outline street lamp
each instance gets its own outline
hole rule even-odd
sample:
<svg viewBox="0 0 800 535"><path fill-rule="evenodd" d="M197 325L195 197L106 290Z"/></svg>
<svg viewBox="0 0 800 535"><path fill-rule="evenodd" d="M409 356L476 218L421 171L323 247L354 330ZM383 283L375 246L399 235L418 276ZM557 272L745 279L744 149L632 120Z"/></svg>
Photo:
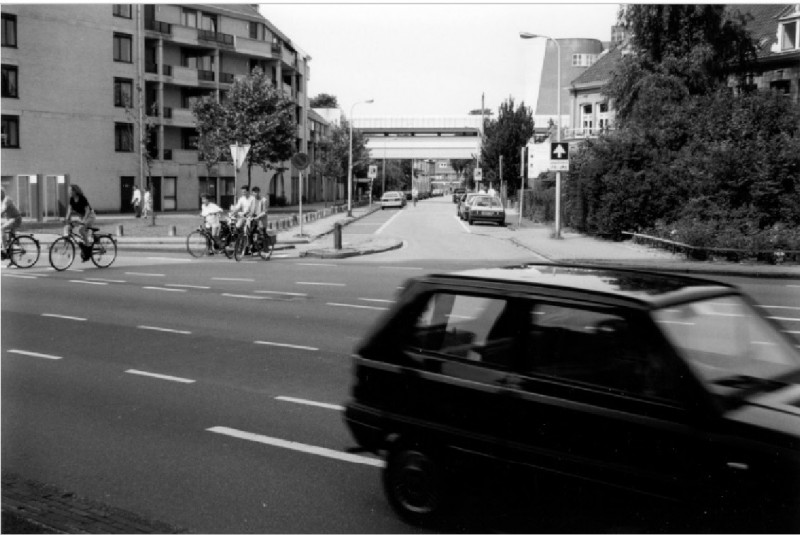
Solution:
<svg viewBox="0 0 800 535"><path fill-rule="evenodd" d="M530 32L520 32L520 38L527 39L544 38L552 41L557 46L557 80L556 84L557 90L557 142L561 142L561 135L562 127L561 118L562 114L561 105L561 54L560 45L557 40L545 35L529 33ZM556 239L562 238L560 233L561 225L561 171L557 169L556 174L555 215L555 230L554 235Z"/></svg>
<svg viewBox="0 0 800 535"><path fill-rule="evenodd" d="M355 106L363 103L370 104L374 102L373 98L368 100L354 103L351 107L351 113L349 119L350 124L349 135L349 155L348 178L348 211L347 213L348 217L352 217L352 182L353 160L353 115Z"/></svg>

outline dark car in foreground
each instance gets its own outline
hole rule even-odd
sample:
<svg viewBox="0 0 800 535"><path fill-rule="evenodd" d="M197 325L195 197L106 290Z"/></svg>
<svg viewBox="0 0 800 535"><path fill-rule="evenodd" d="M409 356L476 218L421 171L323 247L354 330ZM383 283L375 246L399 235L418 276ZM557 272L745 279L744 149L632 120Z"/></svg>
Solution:
<svg viewBox="0 0 800 535"><path fill-rule="evenodd" d="M554 475L568 485L590 484L678 504L690 514L731 523L737 530L752 523L768 531L800 528L800 353L790 340L734 286L695 278L608 267L542 264L528 264L419 277L408 281L394 305L356 350L352 396L345 409L345 422L361 449L386 456L383 485L390 505L409 523L431 522L455 503L456 490L477 484L472 475L487 467L490 474L529 472L529 489L541 474Z"/></svg>

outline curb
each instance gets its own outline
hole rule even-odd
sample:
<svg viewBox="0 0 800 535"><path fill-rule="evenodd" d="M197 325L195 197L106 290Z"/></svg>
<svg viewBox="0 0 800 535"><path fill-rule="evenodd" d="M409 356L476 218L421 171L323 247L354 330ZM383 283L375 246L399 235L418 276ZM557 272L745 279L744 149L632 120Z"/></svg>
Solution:
<svg viewBox="0 0 800 535"><path fill-rule="evenodd" d="M308 257L328 259L332 259L345 258L355 256L359 256L384 252L401 248L405 243L397 239L395 243L382 247L358 249L352 247L339 249L339 250L329 248L308 250L300 253L300 257Z"/></svg>

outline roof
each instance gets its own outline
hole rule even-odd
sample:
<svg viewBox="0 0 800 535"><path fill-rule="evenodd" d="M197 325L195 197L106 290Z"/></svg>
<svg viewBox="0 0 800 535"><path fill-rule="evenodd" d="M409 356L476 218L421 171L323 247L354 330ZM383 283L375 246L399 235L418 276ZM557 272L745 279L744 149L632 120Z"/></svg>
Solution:
<svg viewBox="0 0 800 535"><path fill-rule="evenodd" d="M732 11L738 10L744 14L748 15L745 20L745 26L750 32L757 45L757 58L763 58L782 55L796 51L776 52L771 51L772 46L777 43L777 31L780 18L787 15L793 11L795 4L733 4L728 7Z"/></svg>
<svg viewBox="0 0 800 535"><path fill-rule="evenodd" d="M609 80L613 71L622 58L622 52L625 45L619 44L602 55L578 77L571 82L574 84L585 84L593 82L604 82Z"/></svg>
<svg viewBox="0 0 800 535"><path fill-rule="evenodd" d="M698 278L621 268L583 265L551 264L538 264L532 263L503 267L475 269L447 274L433 277L449 277L479 279L485 283L488 280L499 282L522 283L543 287L587 292L597 295L603 295L627 299L649 307L660 307L672 303L716 295L729 294L735 287L722 283Z"/></svg>

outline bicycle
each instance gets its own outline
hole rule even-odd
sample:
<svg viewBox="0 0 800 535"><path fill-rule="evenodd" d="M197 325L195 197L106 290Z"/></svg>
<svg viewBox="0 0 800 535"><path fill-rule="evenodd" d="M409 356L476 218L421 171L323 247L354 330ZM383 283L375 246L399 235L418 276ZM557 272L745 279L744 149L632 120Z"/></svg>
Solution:
<svg viewBox="0 0 800 535"><path fill-rule="evenodd" d="M233 256L235 240L235 236L231 229L233 223L224 220L220 222L220 231L219 242L221 247L217 246L211 232L211 229L206 227L204 222L195 230L188 235L186 241L187 252L193 257L198 258L208 255L217 254L221 252L229 259Z"/></svg>
<svg viewBox="0 0 800 535"><path fill-rule="evenodd" d="M264 260L269 260L273 252L276 239L274 231L261 230L257 228L252 229L253 223L253 219L248 217L245 224L237 236L234 248L234 260L239 261L249 251L254 255L258 255Z"/></svg>
<svg viewBox="0 0 800 535"><path fill-rule="evenodd" d="M49 261L54 270L61 271L68 269L74 261L76 245L85 243L82 237L74 228L83 225L78 222L68 221L69 230L67 235L57 238L51 245L49 251ZM87 231L92 232L90 258L93 264L99 268L106 268L113 263L117 255L117 243L109 233L98 233L99 229L94 227L87 227Z"/></svg>
<svg viewBox="0 0 800 535"><path fill-rule="evenodd" d="M17 234L13 229L8 232L8 238L6 247L2 251L4 260L8 259L11 265L21 268L30 268L38 262L40 255L40 242L34 238L32 234Z"/></svg>

